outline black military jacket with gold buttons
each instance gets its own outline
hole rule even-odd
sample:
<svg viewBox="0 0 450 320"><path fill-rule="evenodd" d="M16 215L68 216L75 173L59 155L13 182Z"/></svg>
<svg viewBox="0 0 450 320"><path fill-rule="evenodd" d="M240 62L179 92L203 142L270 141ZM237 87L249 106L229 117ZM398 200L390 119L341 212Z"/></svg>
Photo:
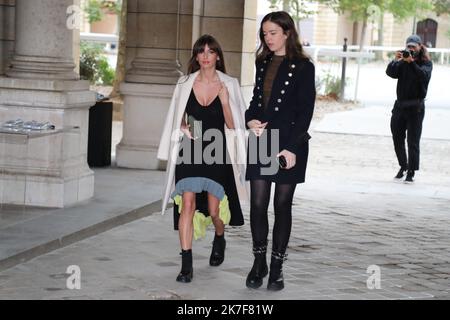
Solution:
<svg viewBox="0 0 450 320"><path fill-rule="evenodd" d="M307 59L289 61L286 57L281 64L273 81L271 94L268 104L264 108L263 99L263 93L265 74L268 66L271 60L271 55L263 61L256 63L256 71L255 86L253 92L253 97L245 114L246 123L254 119L260 120L262 122L268 122L266 129L279 129L280 137L280 151L284 149L288 150L297 154L301 153L302 146L308 141L310 137L308 131L313 114L316 94L315 85L315 68L312 62Z"/></svg>

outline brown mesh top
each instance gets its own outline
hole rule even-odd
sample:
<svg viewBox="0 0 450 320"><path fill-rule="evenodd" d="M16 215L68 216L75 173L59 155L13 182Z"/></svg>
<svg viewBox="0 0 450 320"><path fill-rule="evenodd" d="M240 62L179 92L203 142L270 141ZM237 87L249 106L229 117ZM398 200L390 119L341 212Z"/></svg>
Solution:
<svg viewBox="0 0 450 320"><path fill-rule="evenodd" d="M268 67L265 75L263 91L263 104L265 109L266 109L269 102L270 97L272 88L273 82L275 78L279 67L283 60L284 60L285 56L278 56L274 55Z"/></svg>

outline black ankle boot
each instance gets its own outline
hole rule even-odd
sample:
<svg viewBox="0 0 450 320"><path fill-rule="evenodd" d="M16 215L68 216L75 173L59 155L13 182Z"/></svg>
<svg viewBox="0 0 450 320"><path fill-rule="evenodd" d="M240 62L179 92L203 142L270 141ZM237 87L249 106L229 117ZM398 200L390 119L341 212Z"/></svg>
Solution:
<svg viewBox="0 0 450 320"><path fill-rule="evenodd" d="M255 258L254 261L253 266L250 272L247 277L246 282L246 286L249 288L256 289L260 287L263 283L263 279L268 273L267 260L266 262L267 241L263 244L258 244L254 243L253 248L253 253Z"/></svg>
<svg viewBox="0 0 450 320"><path fill-rule="evenodd" d="M209 263L212 266L218 266L223 263L224 259L224 255L226 244L226 242L223 234L219 237L216 233L214 239L213 243L212 250Z"/></svg>
<svg viewBox="0 0 450 320"><path fill-rule="evenodd" d="M405 183L413 183L414 181L415 171L413 170L408 170L407 173L406 180L405 178Z"/></svg>
<svg viewBox="0 0 450 320"><path fill-rule="evenodd" d="M192 282L191 281L193 277L193 269L192 254L192 250L190 249L188 250L182 250L180 254L182 255L182 268L179 274L176 279L176 281L186 283Z"/></svg>
<svg viewBox="0 0 450 320"><path fill-rule="evenodd" d="M277 291L282 290L284 287L284 281L282 269L282 265L285 260L286 260L287 254L273 251L272 254L271 258L270 271L268 283L267 288L268 290Z"/></svg>

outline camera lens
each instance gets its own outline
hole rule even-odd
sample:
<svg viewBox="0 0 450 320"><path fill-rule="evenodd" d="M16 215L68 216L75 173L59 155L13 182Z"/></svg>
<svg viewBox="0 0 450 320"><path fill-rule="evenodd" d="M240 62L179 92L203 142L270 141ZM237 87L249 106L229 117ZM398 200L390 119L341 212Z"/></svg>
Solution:
<svg viewBox="0 0 450 320"><path fill-rule="evenodd" d="M407 50L403 50L402 53L403 58L408 58L410 56L410 52Z"/></svg>

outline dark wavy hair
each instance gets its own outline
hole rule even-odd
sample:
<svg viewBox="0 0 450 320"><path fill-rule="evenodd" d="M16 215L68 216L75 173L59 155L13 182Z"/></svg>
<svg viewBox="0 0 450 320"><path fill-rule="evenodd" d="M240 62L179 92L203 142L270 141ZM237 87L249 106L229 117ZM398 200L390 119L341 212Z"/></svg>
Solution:
<svg viewBox="0 0 450 320"><path fill-rule="evenodd" d="M195 43L192 50L192 55L189 61L188 66L188 74L194 73L200 69L200 66L196 58L198 54L203 52L206 45L217 54L220 59L216 63L216 69L224 73L226 73L225 63L222 50L220 45L216 39L213 36L205 34L200 37Z"/></svg>
<svg viewBox="0 0 450 320"><path fill-rule="evenodd" d="M426 62L431 60L431 58L426 46L422 44L420 46L419 54L418 52L417 60L421 62Z"/></svg>
<svg viewBox="0 0 450 320"><path fill-rule="evenodd" d="M259 31L260 45L256 53L256 61L260 62L266 59L272 53L264 41L263 24L268 21L276 24L282 28L284 34L288 36L286 40L286 55L289 60L300 59L310 59L310 57L305 53L301 44L299 40L299 36L292 18L287 12L283 11L278 11L276 12L272 12L266 15L261 22Z"/></svg>

